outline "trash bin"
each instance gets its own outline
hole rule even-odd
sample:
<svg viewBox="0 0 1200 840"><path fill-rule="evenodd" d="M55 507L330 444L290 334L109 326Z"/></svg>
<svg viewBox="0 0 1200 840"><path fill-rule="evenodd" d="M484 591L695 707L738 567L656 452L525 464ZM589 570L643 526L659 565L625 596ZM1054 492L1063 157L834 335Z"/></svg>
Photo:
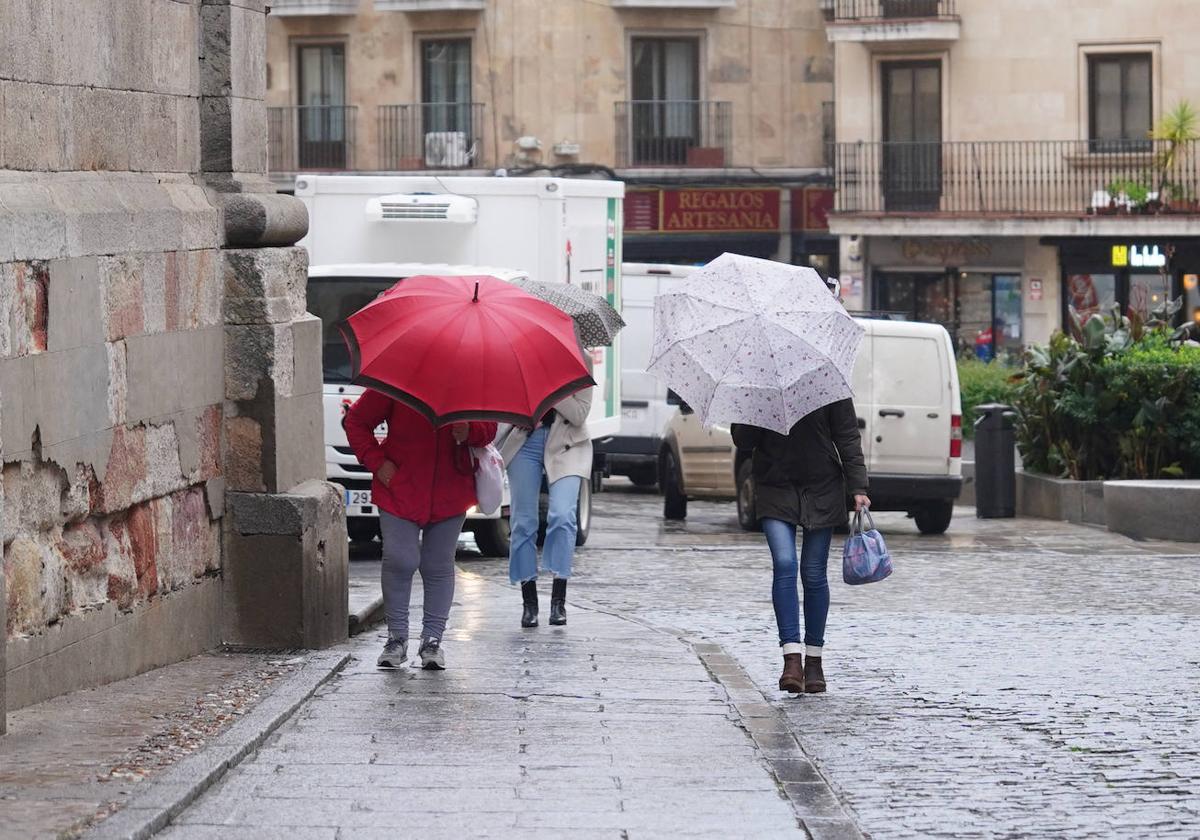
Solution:
<svg viewBox="0 0 1200 840"><path fill-rule="evenodd" d="M999 404L986 404L976 407L979 416L975 423L975 474L976 510L978 518L1015 518L1015 413L1010 406Z"/></svg>

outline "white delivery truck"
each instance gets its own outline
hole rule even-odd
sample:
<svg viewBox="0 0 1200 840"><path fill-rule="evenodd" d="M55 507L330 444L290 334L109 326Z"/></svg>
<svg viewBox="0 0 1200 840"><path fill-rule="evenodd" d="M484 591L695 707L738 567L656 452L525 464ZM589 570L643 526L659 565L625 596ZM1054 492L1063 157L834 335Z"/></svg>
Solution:
<svg viewBox="0 0 1200 840"><path fill-rule="evenodd" d="M328 478L346 489L348 528L352 537L366 540L378 532L378 514L370 499L370 479L350 454L340 420L346 408L363 390L348 383L348 360L334 325L398 280L419 274L489 274L510 280L526 277L546 282L572 283L606 297L619 310L621 298L620 252L624 183L589 179L368 175L298 175L294 194L304 202L309 212L309 234L299 243L309 251L309 310L324 322L325 378L325 441ZM596 440L619 433L621 372L616 347L590 350L597 390L588 424ZM471 511L467 525L483 553L495 556L508 554L507 505L493 519ZM590 523L592 482L583 482L580 501L579 542L586 541ZM597 475L604 469L602 452L596 463Z"/></svg>
<svg viewBox="0 0 1200 840"><path fill-rule="evenodd" d="M597 444L605 457L608 470L612 475L626 476L638 487L653 487L658 481L658 461L664 428L675 413L675 407L668 403L667 387L657 376L647 371L653 339L653 310L655 297L666 292L693 272L698 267L663 264L624 263L621 270L621 312L627 326L620 334L622 376L621 381L621 406L622 420L620 433Z"/></svg>

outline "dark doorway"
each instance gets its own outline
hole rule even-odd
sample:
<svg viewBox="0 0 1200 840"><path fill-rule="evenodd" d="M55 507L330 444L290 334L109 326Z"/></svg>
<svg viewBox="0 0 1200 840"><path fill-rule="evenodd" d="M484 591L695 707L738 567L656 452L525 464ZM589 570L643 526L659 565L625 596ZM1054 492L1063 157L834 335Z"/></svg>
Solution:
<svg viewBox="0 0 1200 840"><path fill-rule="evenodd" d="M883 65L883 181L885 208L889 211L935 211L939 208L941 193L941 67L938 61L888 62Z"/></svg>

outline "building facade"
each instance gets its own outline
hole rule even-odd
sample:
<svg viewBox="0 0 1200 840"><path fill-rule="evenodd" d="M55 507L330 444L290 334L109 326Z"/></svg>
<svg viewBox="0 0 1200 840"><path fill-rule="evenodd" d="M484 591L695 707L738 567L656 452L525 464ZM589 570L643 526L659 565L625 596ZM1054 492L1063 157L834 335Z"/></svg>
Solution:
<svg viewBox="0 0 1200 840"><path fill-rule="evenodd" d="M279 0L271 5L267 37L271 170L283 189L297 171L371 171L520 172L548 168L577 175L609 170L627 184L625 259L700 263L728 249L834 268L837 240L825 230L825 214L832 204L827 157L832 128L832 48L826 38L819 0L569 0Z"/></svg>
<svg viewBox="0 0 1200 840"><path fill-rule="evenodd" d="M1182 317L1200 318L1199 160L1195 138L1151 139L1150 131L1181 102L1200 103L1200 59L1192 47L1200 22L1187 0L1122 3L1086 0L1058 3L995 4L981 0L826 0L827 33L835 55L836 204L830 227L842 237L841 276L851 306L892 311L945 324L961 349L987 357L1046 339L1066 323L1070 307L1084 314L1110 311L1114 305L1148 315L1169 298L1184 298Z"/></svg>

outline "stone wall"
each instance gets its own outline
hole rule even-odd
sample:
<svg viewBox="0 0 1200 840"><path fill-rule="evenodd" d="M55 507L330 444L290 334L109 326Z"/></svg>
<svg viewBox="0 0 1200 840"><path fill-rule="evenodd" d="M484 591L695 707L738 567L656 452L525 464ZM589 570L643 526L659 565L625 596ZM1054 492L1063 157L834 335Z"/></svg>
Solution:
<svg viewBox="0 0 1200 840"><path fill-rule="evenodd" d="M287 422L310 433L280 436L275 412L259 412L259 448L252 476L270 463L272 479L244 489L274 493L321 475L319 331L265 360L247 359L228 313L270 308L275 333L313 333L302 303L306 260L289 246L305 233L304 207L274 193L265 179L265 7L260 0L7 0L0 7L0 415L3 558L8 708L15 708L67 690L129 675L220 644L222 620L222 521L228 475L241 469L242 450L230 453L243 410L238 385L247 370L279 399L290 399ZM282 284L292 291L282 310L270 291ZM245 277L246 257L251 248L259 274ZM317 365L316 385L294 373ZM308 402L294 400L297 383ZM295 451L279 452L280 438Z"/></svg>

